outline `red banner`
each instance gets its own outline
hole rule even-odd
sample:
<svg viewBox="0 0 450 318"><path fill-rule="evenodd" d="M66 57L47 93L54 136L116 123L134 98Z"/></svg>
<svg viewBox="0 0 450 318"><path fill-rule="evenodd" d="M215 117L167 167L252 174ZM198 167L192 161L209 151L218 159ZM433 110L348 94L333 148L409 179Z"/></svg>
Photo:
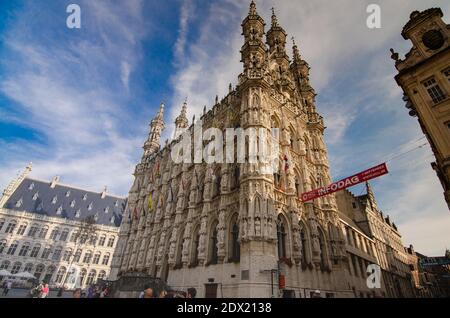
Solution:
<svg viewBox="0 0 450 318"><path fill-rule="evenodd" d="M352 176L331 184L327 186L304 193L301 196L301 200L304 202L310 201L323 196L330 194L372 179L379 177L388 173L386 162L382 164L364 171Z"/></svg>

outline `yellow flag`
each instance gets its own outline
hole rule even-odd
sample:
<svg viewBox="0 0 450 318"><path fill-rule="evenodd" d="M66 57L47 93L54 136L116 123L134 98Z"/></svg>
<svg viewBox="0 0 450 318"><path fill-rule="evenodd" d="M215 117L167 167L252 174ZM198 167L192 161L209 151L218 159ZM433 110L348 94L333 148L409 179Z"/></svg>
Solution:
<svg viewBox="0 0 450 318"><path fill-rule="evenodd" d="M148 206L149 211L153 210L152 209L152 193L149 197Z"/></svg>

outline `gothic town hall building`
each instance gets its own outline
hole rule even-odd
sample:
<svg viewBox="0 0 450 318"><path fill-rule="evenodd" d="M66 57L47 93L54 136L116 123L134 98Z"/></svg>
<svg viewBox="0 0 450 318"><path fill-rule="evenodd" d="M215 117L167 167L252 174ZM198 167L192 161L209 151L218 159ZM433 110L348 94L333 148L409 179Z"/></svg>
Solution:
<svg viewBox="0 0 450 318"><path fill-rule="evenodd" d="M310 69L294 42L292 60L286 52L286 33L273 13L270 29L265 33L265 22L257 13L256 6L252 0L248 15L243 22L242 70L235 88L231 86L228 95L201 116L204 129L215 127L222 130L231 127L266 129L278 128L280 132L279 144L280 170L273 174L263 174L257 163L177 164L171 159L171 150L179 139L175 139L160 148L160 135L165 126L163 118L164 104L152 122L150 134L144 145L144 154L134 173L135 181L130 191L112 267L112 276L120 277L127 273L139 272L163 279L174 289L196 288L199 297L280 297L280 290L287 291L289 297L308 297L316 290L322 291L322 297L354 297L355 293L348 285L345 272L349 265L345 236L342 230L336 197L329 195L304 204L299 199L299 194L331 183L330 170L324 138L324 122L315 105L315 90L310 86L309 73ZM180 115L175 121L177 131L194 131L194 125L188 125L185 102ZM377 262L373 254L365 264Z"/></svg>

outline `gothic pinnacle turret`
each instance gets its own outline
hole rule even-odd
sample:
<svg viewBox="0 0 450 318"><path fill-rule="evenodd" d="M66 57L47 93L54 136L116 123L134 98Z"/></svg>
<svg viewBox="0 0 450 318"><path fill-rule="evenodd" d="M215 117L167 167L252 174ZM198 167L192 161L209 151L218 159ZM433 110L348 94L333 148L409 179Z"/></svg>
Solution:
<svg viewBox="0 0 450 318"><path fill-rule="evenodd" d="M271 54L275 52L276 58L285 57L288 61L288 57L286 54L285 49L287 33L285 31L279 24L275 12L274 8L272 8L271 27L267 33L267 43L269 46L269 51Z"/></svg>
<svg viewBox="0 0 450 318"><path fill-rule="evenodd" d="M181 135L188 126L188 120L186 115L187 113L187 98L183 104L180 114L175 120L175 129L174 138L176 138Z"/></svg>
<svg viewBox="0 0 450 318"><path fill-rule="evenodd" d="M165 104L161 103L159 111L155 118L151 121L150 126L150 131L149 136L147 140L144 144L144 156L150 155L159 150L160 146L160 142L161 132L165 129L165 124L163 119L164 111L164 105Z"/></svg>

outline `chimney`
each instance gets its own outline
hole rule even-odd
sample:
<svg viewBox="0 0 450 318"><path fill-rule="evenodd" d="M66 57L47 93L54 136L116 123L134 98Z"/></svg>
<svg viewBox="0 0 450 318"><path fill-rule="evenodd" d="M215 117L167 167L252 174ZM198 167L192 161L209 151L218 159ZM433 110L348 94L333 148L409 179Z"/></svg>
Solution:
<svg viewBox="0 0 450 318"><path fill-rule="evenodd" d="M101 194L101 197L103 200L106 196L107 190L107 186L105 185L103 190Z"/></svg>
<svg viewBox="0 0 450 318"><path fill-rule="evenodd" d="M56 184L59 183L60 179L60 176L56 176L54 177L53 177L50 187L53 188L55 188Z"/></svg>

